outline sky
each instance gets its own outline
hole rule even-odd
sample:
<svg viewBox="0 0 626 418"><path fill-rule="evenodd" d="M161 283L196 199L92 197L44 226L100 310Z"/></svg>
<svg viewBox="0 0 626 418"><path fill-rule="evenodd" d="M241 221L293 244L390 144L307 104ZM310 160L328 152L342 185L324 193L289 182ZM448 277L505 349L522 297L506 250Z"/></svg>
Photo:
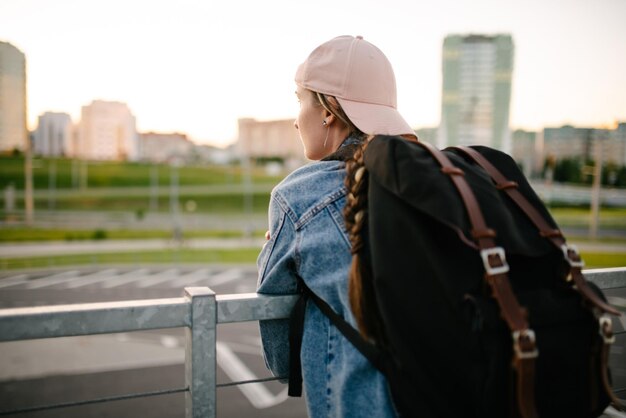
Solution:
<svg viewBox="0 0 626 418"><path fill-rule="evenodd" d="M611 127L626 117L626 0L428 0L318 0L314 2L293 0L175 0L0 0L0 40L13 44L25 54L27 60L29 129L36 128L37 116L47 111L67 112L78 123L82 107L97 99L126 102L135 116L139 131L184 132L195 142L224 146L237 140L237 118L248 117L263 120L295 118L298 109L293 78L297 67L316 46L338 35L361 35L385 52L395 71L398 89L398 109L414 128L438 126L441 112L441 53L443 40L447 34L512 34L515 50L510 124L513 129L539 130L546 126Z"/></svg>

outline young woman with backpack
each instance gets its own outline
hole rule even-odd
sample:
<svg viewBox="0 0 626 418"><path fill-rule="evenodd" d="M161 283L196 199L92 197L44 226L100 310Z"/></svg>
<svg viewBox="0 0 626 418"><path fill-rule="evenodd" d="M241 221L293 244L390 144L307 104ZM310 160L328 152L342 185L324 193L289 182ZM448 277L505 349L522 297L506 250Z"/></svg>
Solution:
<svg viewBox="0 0 626 418"><path fill-rule="evenodd" d="M344 219L344 209L348 206L348 226L355 225L354 197L346 189L346 161L351 161L363 142L375 134L399 135L416 140L414 132L397 110L395 77L389 61L378 48L361 37L339 36L315 49L298 69L295 78L300 111L295 123L304 147L306 157L314 161L290 173L272 192L269 210L269 236L258 258L259 277L258 292L268 294L292 294L300 292L304 285L322 299L349 324L356 325L348 297L348 278L353 249ZM311 417L392 417L397 416L386 380L312 302L305 305L303 332L299 357L308 412ZM261 322L260 326L266 362L274 375L286 378L290 370L289 320L270 320Z"/></svg>

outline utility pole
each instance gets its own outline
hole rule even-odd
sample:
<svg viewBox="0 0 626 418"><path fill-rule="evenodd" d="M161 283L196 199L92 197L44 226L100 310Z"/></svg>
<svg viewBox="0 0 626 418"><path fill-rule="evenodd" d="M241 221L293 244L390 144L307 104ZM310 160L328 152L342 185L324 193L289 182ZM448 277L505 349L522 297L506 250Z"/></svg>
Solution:
<svg viewBox="0 0 626 418"><path fill-rule="evenodd" d="M158 210L158 166L156 163L152 163L150 175L151 180L150 189L150 195L149 208L150 212L157 212Z"/></svg>
<svg viewBox="0 0 626 418"><path fill-rule="evenodd" d="M251 158L247 152L241 156L242 170L242 175L244 206L244 214L247 222L245 226L244 235L247 237L251 236L253 231L252 221L253 203L253 192Z"/></svg>
<svg viewBox="0 0 626 418"><path fill-rule="evenodd" d="M593 172L593 179L591 193L591 214L589 236L594 241L597 237L599 218L600 195L601 187L601 178L603 161L602 160L602 144L600 136L596 136L593 141L594 147L594 158L595 162Z"/></svg>
<svg viewBox="0 0 626 418"><path fill-rule="evenodd" d="M51 211L55 209L56 205L56 172L57 164L56 159L50 159L48 169L49 190L48 203L48 209Z"/></svg>
<svg viewBox="0 0 626 418"><path fill-rule="evenodd" d="M32 226L34 219L33 185L33 176L32 149L30 137L28 129L28 115L27 111L28 107L27 98L27 82L26 61L25 59L24 68L24 107L23 111L24 113L25 157L25 188L24 192L25 220L26 225Z"/></svg>
<svg viewBox="0 0 626 418"><path fill-rule="evenodd" d="M178 168L179 162L175 160L170 165L170 209L173 225L173 239L175 243L182 244L182 238L183 240L179 211L179 175Z"/></svg>

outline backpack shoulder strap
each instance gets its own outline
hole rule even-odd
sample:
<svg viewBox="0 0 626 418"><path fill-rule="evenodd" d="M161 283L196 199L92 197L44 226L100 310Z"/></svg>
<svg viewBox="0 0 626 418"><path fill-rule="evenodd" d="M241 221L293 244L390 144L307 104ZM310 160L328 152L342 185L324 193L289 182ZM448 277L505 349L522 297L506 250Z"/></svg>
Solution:
<svg viewBox="0 0 626 418"><path fill-rule="evenodd" d="M302 380L300 356L301 346L304 328L304 319L307 301L310 299L341 333L377 370L386 375L390 366L387 358L380 348L364 339L358 331L340 315L325 301L313 292L302 279L298 278L301 291L301 296L294 307L290 316L289 335L290 348L289 371L289 383L288 396L301 397L302 389Z"/></svg>

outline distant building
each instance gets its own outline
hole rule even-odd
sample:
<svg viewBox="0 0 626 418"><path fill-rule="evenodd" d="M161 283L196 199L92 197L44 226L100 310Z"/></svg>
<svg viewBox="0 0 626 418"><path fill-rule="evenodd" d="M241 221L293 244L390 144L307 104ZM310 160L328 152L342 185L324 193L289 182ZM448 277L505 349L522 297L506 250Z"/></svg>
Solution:
<svg viewBox="0 0 626 418"><path fill-rule="evenodd" d="M299 136L298 131L294 128L294 119L267 121L258 121L254 119L245 118L238 121L238 136L237 147L238 153L242 156L248 156L253 158L266 157L278 157L287 160L304 160L304 149Z"/></svg>
<svg viewBox="0 0 626 418"><path fill-rule="evenodd" d="M438 128L431 128L426 127L420 128L415 130L415 133L420 141L424 141L436 146L438 142L437 138L438 134Z"/></svg>
<svg viewBox="0 0 626 418"><path fill-rule="evenodd" d="M442 108L438 139L439 148L454 145L486 145L510 153L511 147L511 136L509 124L514 48L511 36L503 34L494 36L476 35L450 35L445 38L443 46L443 63Z"/></svg>
<svg viewBox="0 0 626 418"><path fill-rule="evenodd" d="M204 144L202 145L196 145L192 153L192 160L199 162L207 162L213 164L225 165L237 160L236 146L233 143L225 148L220 148L213 146Z"/></svg>
<svg viewBox="0 0 626 418"><path fill-rule="evenodd" d="M166 162L175 159L185 159L189 156L195 146L187 137L187 135L180 133L162 133L148 132L139 134L139 139L140 159L155 162Z"/></svg>
<svg viewBox="0 0 626 418"><path fill-rule="evenodd" d="M594 128L578 128L568 125L556 128L543 128L543 148L542 152L543 160L547 158L552 158L558 160L569 158L579 158L587 160L592 158L592 141L594 137Z"/></svg>
<svg viewBox="0 0 626 418"><path fill-rule="evenodd" d="M512 137L512 144L510 156L518 163L526 177L530 177L541 171L542 166L538 162L537 139L536 141L537 134L536 132L521 130L514 130Z"/></svg>
<svg viewBox="0 0 626 418"><path fill-rule="evenodd" d="M26 65L25 54L9 43L0 41L0 152L9 152L15 150L25 150L28 139L26 108Z"/></svg>
<svg viewBox="0 0 626 418"><path fill-rule="evenodd" d="M626 122L622 123L618 123L617 129L611 131L607 140L607 149L605 153L605 160L620 165L626 166Z"/></svg>
<svg viewBox="0 0 626 418"><path fill-rule="evenodd" d="M71 118L68 114L64 113L47 112L39 116L38 121L38 125L33 134L33 151L36 155L57 157L62 156L72 156L74 152L73 130Z"/></svg>
<svg viewBox="0 0 626 418"><path fill-rule="evenodd" d="M81 120L78 126L77 153L78 158L101 160L136 160L139 156L138 142L135 118L125 103L118 102L95 100L91 104L82 107Z"/></svg>
<svg viewBox="0 0 626 418"><path fill-rule="evenodd" d="M626 165L626 123L619 123L615 129L587 128L579 128L568 125L557 128L544 128L543 133L542 161L549 157L558 160L567 158L574 159L580 159L584 161L595 160L596 156L595 144L601 144L601 155L604 163L611 163L620 166Z"/></svg>

